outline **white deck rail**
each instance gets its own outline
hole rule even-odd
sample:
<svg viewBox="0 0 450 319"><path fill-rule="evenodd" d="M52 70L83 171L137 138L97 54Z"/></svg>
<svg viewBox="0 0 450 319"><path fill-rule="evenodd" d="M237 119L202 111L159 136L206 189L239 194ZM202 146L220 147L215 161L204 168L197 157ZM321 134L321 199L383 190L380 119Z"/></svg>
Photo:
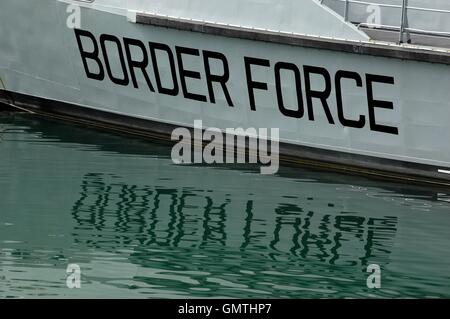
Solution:
<svg viewBox="0 0 450 319"><path fill-rule="evenodd" d="M319 0L319 2L329 7L345 18L345 21L349 21L363 28L371 28L399 32L399 43L403 43L406 34L409 41L409 34L414 34L438 37L446 37L450 38L450 1L446 0L374 0L361 1L357 0ZM378 21L374 21L374 15L378 14Z"/></svg>

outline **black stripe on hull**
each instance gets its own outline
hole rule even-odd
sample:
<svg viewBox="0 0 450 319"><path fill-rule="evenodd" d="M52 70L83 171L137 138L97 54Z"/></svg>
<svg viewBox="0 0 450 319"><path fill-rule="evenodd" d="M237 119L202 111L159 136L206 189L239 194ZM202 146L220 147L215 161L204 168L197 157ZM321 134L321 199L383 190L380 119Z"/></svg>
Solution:
<svg viewBox="0 0 450 319"><path fill-rule="evenodd" d="M305 165L337 171L411 183L435 185L450 188L450 175L437 172L441 167L388 159L316 148L284 143L280 143L280 162ZM23 110L31 111L37 115L55 118L76 123L102 128L107 130L165 141L169 141L173 130L179 126L175 125L97 110L63 102L41 98L23 94L0 90L0 102L18 107Z"/></svg>

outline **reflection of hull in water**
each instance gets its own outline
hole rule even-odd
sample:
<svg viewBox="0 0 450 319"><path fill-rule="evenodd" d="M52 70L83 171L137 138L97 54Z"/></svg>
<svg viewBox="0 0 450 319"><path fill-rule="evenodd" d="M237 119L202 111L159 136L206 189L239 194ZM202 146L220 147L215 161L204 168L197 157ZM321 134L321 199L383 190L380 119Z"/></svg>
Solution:
<svg viewBox="0 0 450 319"><path fill-rule="evenodd" d="M152 8L149 3L140 2L143 7L126 8L104 9L105 0L83 4L81 34L66 27L68 1L42 1L37 4L22 0L3 2L0 14L5 43L0 48L0 73L5 89L0 89L0 96L13 104L41 112L63 115L111 125L143 134L154 130L167 135L176 126L192 126L195 119L202 119L205 127L280 127L281 151L284 156L367 174L373 173L388 176L449 184L450 154L449 150L450 128L447 122L450 110L448 99L449 61L447 52L365 42L367 37L316 4L306 0L301 6L314 9L318 17L327 17L319 25L336 25L341 38L348 36L353 41L289 35L285 33L193 23L179 19L175 21L138 13ZM39 31L38 37L23 27L24 6L35 13L34 29ZM132 49L128 60L124 50L126 38L132 39ZM147 69L139 63L138 54L148 55ZM156 65L153 60L152 49L159 48ZM58 18L56 22L48 18L50 11ZM173 66L165 55L173 57ZM209 65L210 82L206 82ZM158 87L157 70L161 82ZM306 9L299 14L307 15Z"/></svg>
<svg viewBox="0 0 450 319"><path fill-rule="evenodd" d="M37 198L51 197L61 214L56 218L66 218L65 212L72 214L64 229L53 230L52 223L46 223L45 208L37 205L24 216L32 224L39 224L39 228L29 230L22 236L39 247L46 247L49 233L67 234L59 240L61 254L68 255L87 250L94 252L74 259L85 264L84 269L96 268L92 272L94 280L102 280L101 264L97 255L125 258L137 267L122 277L131 276L135 280L151 285L159 284L170 285L174 289L194 288L206 277L220 276L248 269L264 274L267 281L288 287L294 281L309 285L311 295L332 295L336 288L352 297L356 292L365 293L366 264L379 263L386 272L386 287L396 284L398 274L409 276L415 280L420 276L402 260L405 252L413 253L419 260L428 260L428 251L411 234L428 234L436 242L448 241L442 233L436 233L419 223L410 208L425 212L429 207L438 207L439 203L432 201L444 195L430 190L403 186L397 190L393 184L380 184L382 188L373 186L371 181L347 177L350 184L342 184L340 175L327 174L326 179L307 171L296 178L288 177L299 170L284 168L284 176L261 176L249 169L237 169L198 167L187 168L172 165L168 156L169 148L74 127L69 131L60 130L63 126L17 115L13 123L2 122L6 137L19 127L28 132L29 147L25 150L40 159L40 170L32 169L29 176L18 174L16 187L35 182L34 193L28 194L27 203L42 203ZM52 194L44 193L39 182L64 171L64 179L52 179ZM183 273L192 274L192 281L170 281L169 276ZM2 151L22 158L19 148L7 149L9 143L2 145ZM48 141L57 140L63 149L56 147L41 147L39 140ZM2 187L5 198L13 198L9 187ZM437 210L432 218L442 218L441 225L449 223ZM233 293L218 286L218 291L228 296ZM442 293L439 289L429 286L429 293ZM265 262L256 265L251 261L262 257ZM247 289L262 290L258 282ZM238 289L239 293L254 296L253 292ZM236 259L241 261L241 269L236 269ZM191 292L200 296L206 293L199 290ZM299 291L292 290L289 295L298 295ZM198 253L210 258L194 257ZM32 221L38 217L39 223Z"/></svg>
<svg viewBox="0 0 450 319"><path fill-rule="evenodd" d="M173 178L165 171L164 178L168 181L160 180L153 186L122 184L118 178L93 174L86 176L81 186L81 199L74 204L72 214L77 224L77 231L74 238L77 243L94 247L99 245L92 235L92 229L105 240L109 236L116 238L110 249L117 245L121 246L126 243L136 245L136 255L141 256L147 248L158 247L196 251L223 250L225 255L256 254L261 247L266 247L271 258L281 262L285 260L298 267L306 261L339 267L348 267L361 273L368 264L375 263L382 265L389 264L398 224L398 216L370 215L354 211L352 205L343 205L339 203L327 203L323 184L312 184L309 191L302 190L302 195L288 191L289 181L279 190L285 193L273 193L274 189L254 188L247 195L245 184L241 181L242 188L231 191L236 184L236 177L232 184L220 174L210 174L194 183L180 179L178 173ZM220 190L216 190L218 177L222 181ZM321 198L316 197L319 192L315 190L315 186L321 189ZM140 258L133 258L134 253L129 257L139 264ZM174 179L181 187L173 188ZM385 202L386 210L392 205ZM259 194L267 194L263 200Z"/></svg>

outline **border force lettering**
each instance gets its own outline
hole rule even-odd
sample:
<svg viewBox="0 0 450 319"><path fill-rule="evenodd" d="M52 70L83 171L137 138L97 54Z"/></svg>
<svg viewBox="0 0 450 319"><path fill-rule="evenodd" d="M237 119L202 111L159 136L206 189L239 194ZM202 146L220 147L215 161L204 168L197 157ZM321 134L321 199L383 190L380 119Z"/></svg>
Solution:
<svg viewBox="0 0 450 319"><path fill-rule="evenodd" d="M371 74L361 74L353 70L339 70L332 72L323 67L310 65L298 65L291 62L277 61L273 62L263 58L244 56L241 73L239 80L244 79L247 88L239 87L241 93L247 91L248 101L240 100L242 104L248 103L250 111L254 111L272 104L282 115L292 119L302 119L306 116L310 122L325 121L331 125L356 129L369 129L374 132L385 134L399 135L399 128L382 123L380 112L394 110L394 102L383 100L374 93L374 86L395 84L394 78L390 76ZM246 106L237 104L232 92L233 84L229 61L225 54L219 52L179 46L172 47L164 43L148 42L148 49L141 40L126 38L120 39L113 35L101 34L98 39L90 31L74 29L76 40L84 70L87 78L104 82L106 73L110 81L120 86L129 86L131 81L133 88L139 89L137 75L141 73L151 93L179 97L181 88L182 96L186 99L213 104L226 104L230 107L237 105L242 108ZM362 105L348 105L348 101L344 97L356 93L346 92L351 89L356 91L358 96L365 96L367 102L358 102L365 104L366 112L351 112L351 110ZM293 102L286 99L290 89L293 94ZM258 106L257 100L266 102ZM288 82L283 75L290 75ZM346 90L343 90L343 83L346 83ZM156 83L156 91L152 83ZM218 102L218 96L223 98Z"/></svg>

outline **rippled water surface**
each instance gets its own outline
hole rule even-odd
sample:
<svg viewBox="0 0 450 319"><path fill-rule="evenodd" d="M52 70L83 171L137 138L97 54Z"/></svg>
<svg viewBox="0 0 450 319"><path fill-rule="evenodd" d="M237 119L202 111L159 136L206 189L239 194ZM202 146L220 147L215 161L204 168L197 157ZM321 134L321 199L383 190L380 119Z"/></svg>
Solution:
<svg viewBox="0 0 450 319"><path fill-rule="evenodd" d="M450 297L450 195L443 190L384 182L297 167L283 167L276 176L262 176L256 167L176 166L170 161L170 146L21 114L0 113L0 297L56 297L171 298L224 297L279 298ZM69 264L78 264L81 269L82 289L68 289L66 285L66 269ZM381 289L369 289L366 284L369 264L378 264L381 268Z"/></svg>

